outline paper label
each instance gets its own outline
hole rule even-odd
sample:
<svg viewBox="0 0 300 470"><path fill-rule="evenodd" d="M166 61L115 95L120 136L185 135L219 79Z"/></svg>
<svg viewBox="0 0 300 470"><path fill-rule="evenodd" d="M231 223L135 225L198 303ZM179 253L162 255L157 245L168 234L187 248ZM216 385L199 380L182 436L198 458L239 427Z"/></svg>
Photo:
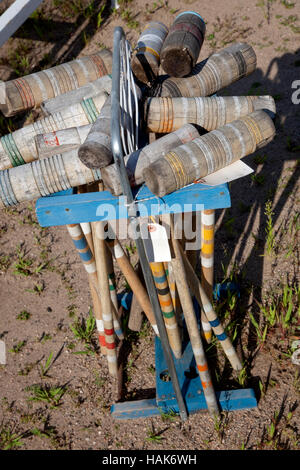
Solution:
<svg viewBox="0 0 300 470"><path fill-rule="evenodd" d="M166 230L161 224L151 223L147 225L147 233L148 237L144 238L144 243L147 257L149 262L164 262L171 261L171 255L168 238Z"/></svg>
<svg viewBox="0 0 300 470"><path fill-rule="evenodd" d="M198 180L197 183L207 184L208 185L215 186L226 183L251 174L254 170L247 165L241 160L239 160L221 169Z"/></svg>

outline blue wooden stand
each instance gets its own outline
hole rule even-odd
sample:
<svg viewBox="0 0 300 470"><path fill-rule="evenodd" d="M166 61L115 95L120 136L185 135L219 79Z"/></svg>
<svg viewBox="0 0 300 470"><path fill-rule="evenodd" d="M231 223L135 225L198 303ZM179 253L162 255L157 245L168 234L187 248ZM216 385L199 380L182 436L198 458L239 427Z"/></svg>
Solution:
<svg viewBox="0 0 300 470"><path fill-rule="evenodd" d="M146 399L116 403L111 408L111 414L116 419L129 419L144 418L158 415L172 411L178 413L179 411L171 381L165 381L168 379L167 368L164 358L160 340L156 336L155 341L156 375L156 397L152 399ZM206 411L207 407L204 396L199 376L197 372L193 354L190 342L187 342L181 359L174 359L179 382L186 405L188 413L190 414L200 411ZM257 403L253 389L241 389L215 392L222 411L231 411L256 407Z"/></svg>
<svg viewBox="0 0 300 470"><path fill-rule="evenodd" d="M124 197L113 197L109 191L73 195L71 190L47 197L40 198L36 205L36 213L39 224L43 227L63 225L102 220L107 220L128 218L126 202ZM230 195L226 184L214 187L200 184L194 184L161 198L156 198L145 185L136 192L136 203L141 216L146 217L167 213L179 213L230 207ZM171 381L168 381L168 372L160 340L156 336L155 341L156 373L156 397L152 399L125 402L114 404L111 409L112 416L117 419L129 419L153 416L172 411L179 412ZM181 359L174 358L175 365L180 385L187 408L188 414L207 409L202 387L196 367L190 342L187 340L183 345L183 354ZM248 408L252 408L257 406L256 398L252 389L240 389L236 390L216 391L221 410L231 411Z"/></svg>

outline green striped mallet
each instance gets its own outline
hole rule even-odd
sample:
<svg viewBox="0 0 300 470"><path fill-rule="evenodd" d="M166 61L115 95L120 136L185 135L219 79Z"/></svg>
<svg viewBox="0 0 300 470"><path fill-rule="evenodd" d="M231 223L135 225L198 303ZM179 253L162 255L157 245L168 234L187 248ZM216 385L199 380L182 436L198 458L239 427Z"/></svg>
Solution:
<svg viewBox="0 0 300 470"><path fill-rule="evenodd" d="M171 348L176 358L180 358L182 354L181 340L179 327L177 321L170 292L167 278L163 263L161 262L150 262L150 267L153 275L154 281L157 291L158 297L162 312Z"/></svg>
<svg viewBox="0 0 300 470"><path fill-rule="evenodd" d="M0 170L2 170L26 164L39 158L37 145L35 139L38 135L48 133L48 147L52 147L57 149L56 155L60 153L59 144L59 139L55 132L66 129L91 125L98 117L108 95L104 92L102 92L92 98L85 99L80 102L62 108L60 111L45 117L1 137L0 140Z"/></svg>

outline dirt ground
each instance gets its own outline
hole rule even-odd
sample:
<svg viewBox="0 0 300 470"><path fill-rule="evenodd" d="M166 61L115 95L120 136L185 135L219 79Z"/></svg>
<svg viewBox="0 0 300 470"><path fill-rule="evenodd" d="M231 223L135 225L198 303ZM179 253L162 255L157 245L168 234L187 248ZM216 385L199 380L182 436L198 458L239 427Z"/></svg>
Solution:
<svg viewBox="0 0 300 470"><path fill-rule="evenodd" d="M114 12L103 2L48 0L0 50L0 79L6 80L93 52L104 46L111 50L114 26L121 25L133 46L147 20L156 19L170 26L176 15L184 10L194 10L200 13L207 23L206 37L199 60L232 42L244 41L252 45L257 55L257 71L223 91L219 95L272 94L277 105L276 138L267 147L244 159L254 170L254 174L230 183L231 208L216 212L215 282L236 281L240 294L218 303L217 308L245 365L244 374L237 375L221 360L215 361L222 354L215 344L206 347L209 360L214 366L212 374L216 390L254 388L257 400L257 408L223 413L221 420L211 420L206 413L195 413L183 424L177 415L125 421L112 420L109 407L116 401L116 382L109 377L106 360L98 351L96 333L88 347L77 338L70 327L79 319L87 321L91 302L87 278L64 226L43 228L37 223L34 202L2 211L0 219L0 338L6 344L7 364L0 366L0 448L32 450L60 449L75 450L151 450L267 450L299 450L300 426L299 398L300 388L299 368L291 362L293 340L300 339L299 286L299 194L300 105L292 102L293 82L300 79L300 2L273 0L212 0L205 2L194 0L145 2L139 1L122 2L120 9ZM146 322L140 332L128 331L124 346L124 380L121 401L155 396L155 360L153 334ZM39 110L12 118L0 117L1 136L38 117ZM273 327L262 312L274 304L278 318ZM272 201L271 232L266 212L266 201ZM133 245L126 241L125 247L134 262L137 257ZM127 287L116 270L119 293ZM294 294L287 306L284 295L288 289ZM11 2L1 2L2 9Z"/></svg>

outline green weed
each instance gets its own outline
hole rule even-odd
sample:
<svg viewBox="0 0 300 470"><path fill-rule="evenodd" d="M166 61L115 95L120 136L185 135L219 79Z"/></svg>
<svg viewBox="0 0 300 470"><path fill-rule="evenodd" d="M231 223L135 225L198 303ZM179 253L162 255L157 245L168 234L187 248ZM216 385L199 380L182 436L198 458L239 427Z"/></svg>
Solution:
<svg viewBox="0 0 300 470"><path fill-rule="evenodd" d="M96 322L91 309L90 308L88 318L85 320L82 316L81 318L77 317L75 321L70 327L76 339L84 343L86 348L82 351L74 351L73 354L95 354L95 346L93 340L93 335L95 328Z"/></svg>
<svg viewBox="0 0 300 470"><path fill-rule="evenodd" d="M267 299L262 303L257 302L260 308L266 327L272 328L276 326L280 327L283 333L286 334L290 331L292 332L298 328L300 328L300 306L299 302L300 298L300 289L299 285L295 284L291 286L287 284L283 284L277 291L269 294Z"/></svg>
<svg viewBox="0 0 300 470"><path fill-rule="evenodd" d="M153 425L151 430L151 428L147 430L147 436L146 441L155 443L159 443L160 445L161 441L162 443L163 437L159 434L160 433L155 431Z"/></svg>
<svg viewBox="0 0 300 470"><path fill-rule="evenodd" d="M252 313L249 313L250 318L251 322L255 329L258 340L261 345L265 342L267 335L268 327L267 323L264 327L261 327L257 321Z"/></svg>
<svg viewBox="0 0 300 470"><path fill-rule="evenodd" d="M24 310L23 310L15 317L19 320L27 320L29 319L31 315L28 311Z"/></svg>
<svg viewBox="0 0 300 470"><path fill-rule="evenodd" d="M294 8L295 4L295 2L292 2L288 0L281 0L281 3L284 7L285 5L285 8L289 9Z"/></svg>
<svg viewBox="0 0 300 470"><path fill-rule="evenodd" d="M40 283L36 283L33 288L34 289L26 289L26 292L33 293L39 295L44 291L45 287L44 281Z"/></svg>
<svg viewBox="0 0 300 470"><path fill-rule="evenodd" d="M44 378L48 376L48 372L52 364L52 362L53 352L51 352L48 357L44 365L42 364L40 364L40 374L41 378Z"/></svg>
<svg viewBox="0 0 300 470"><path fill-rule="evenodd" d="M266 222L266 226L265 230L266 236L266 253L271 257L275 255L275 237L273 223L273 216L274 214L272 210L272 201L268 200L265 204L265 208L264 215L265 213L267 219Z"/></svg>
<svg viewBox="0 0 300 470"><path fill-rule="evenodd" d="M20 352L26 344L26 343L25 339L24 341L21 341L17 343L17 344L13 346L13 348L9 350L9 352L14 353L16 354Z"/></svg>
<svg viewBox="0 0 300 470"><path fill-rule="evenodd" d="M0 449L3 450L15 450L15 449L20 447L24 444L22 440L21 441L22 435L23 434L17 434L12 430L10 426L3 428L0 431Z"/></svg>
<svg viewBox="0 0 300 470"><path fill-rule="evenodd" d="M252 174L251 177L252 181L258 186L262 186L264 184L265 180L265 176L261 174Z"/></svg>
<svg viewBox="0 0 300 470"><path fill-rule="evenodd" d="M43 402L48 403L51 407L56 408L61 404L61 400L66 391L66 387L53 387L47 384L43 385L38 385L36 384L25 388L25 390L31 392L31 396L27 399L30 401L39 402Z"/></svg>
<svg viewBox="0 0 300 470"><path fill-rule="evenodd" d="M9 256L5 255L0 257L0 273L5 273L7 270L10 264L10 260Z"/></svg>
<svg viewBox="0 0 300 470"><path fill-rule="evenodd" d="M167 411L160 410L160 415L162 420L165 421L169 422L168 421L172 422L176 420L178 417L178 411L177 413L174 409L170 409Z"/></svg>

